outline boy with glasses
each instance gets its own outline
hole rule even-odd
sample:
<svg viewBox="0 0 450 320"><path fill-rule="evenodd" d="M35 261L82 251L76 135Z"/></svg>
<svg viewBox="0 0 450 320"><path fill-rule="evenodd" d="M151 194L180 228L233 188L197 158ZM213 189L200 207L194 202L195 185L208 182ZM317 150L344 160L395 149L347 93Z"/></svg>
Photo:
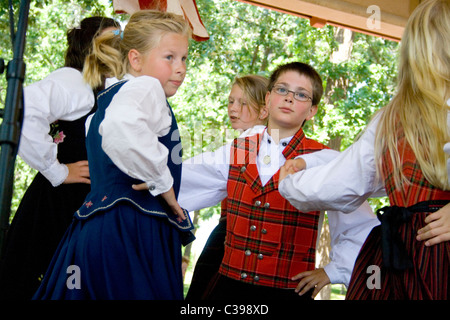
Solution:
<svg viewBox="0 0 450 320"><path fill-rule="evenodd" d="M357 254L368 233L378 223L366 201L356 212L346 216L340 213L329 213L332 242L338 250L331 254L332 262L323 269L315 269L315 250L321 216L319 211L305 213L297 210L278 193L279 169L287 159L292 159L299 155L308 154L327 149L324 145L305 137L302 126L316 114L323 91L321 78L313 68L306 64L295 62L278 67L270 78L265 100L269 113L268 127L261 133L236 139L231 143L212 153L205 153L183 162L183 169L179 200L180 205L190 211L212 206L227 196L227 229L224 257L217 277L207 298L214 300L238 299L242 300L311 299L325 284L347 282ZM326 162L337 155L336 150L321 151L318 161Z"/></svg>

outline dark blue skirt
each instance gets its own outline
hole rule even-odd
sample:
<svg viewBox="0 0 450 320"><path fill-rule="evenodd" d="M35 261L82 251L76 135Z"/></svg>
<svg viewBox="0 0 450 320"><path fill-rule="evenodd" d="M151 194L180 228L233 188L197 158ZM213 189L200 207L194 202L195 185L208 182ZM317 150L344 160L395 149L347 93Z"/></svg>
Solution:
<svg viewBox="0 0 450 320"><path fill-rule="evenodd" d="M98 213L85 220L74 219L61 242L55 254L44 278L33 299L59 299L142 300L146 299L157 300L183 300L183 284L181 268L181 246L180 233L166 219L152 216L139 212L133 205L127 202L121 202L109 210Z"/></svg>
<svg viewBox="0 0 450 320"><path fill-rule="evenodd" d="M89 184L62 184L57 187L53 187L48 180L38 173L29 187L21 201L5 239L0 265L0 300L30 300L38 288L43 277L52 259L53 255L71 222L73 218L73 214L83 203L90 190Z"/></svg>

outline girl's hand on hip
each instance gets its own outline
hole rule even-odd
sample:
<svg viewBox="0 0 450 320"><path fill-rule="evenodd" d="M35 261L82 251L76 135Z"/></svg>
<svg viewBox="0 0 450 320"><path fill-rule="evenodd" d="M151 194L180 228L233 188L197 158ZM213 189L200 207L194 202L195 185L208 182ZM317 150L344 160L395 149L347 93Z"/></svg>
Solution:
<svg viewBox="0 0 450 320"><path fill-rule="evenodd" d="M68 175L63 184L82 183L89 184L91 183L90 178L89 169L87 160L84 160L73 163L65 164L67 167L69 171Z"/></svg>
<svg viewBox="0 0 450 320"><path fill-rule="evenodd" d="M178 222L183 222L181 221L186 219L186 218L182 209L178 203L176 199L175 194L173 188L170 189L170 190L166 192L161 194L161 196L166 202L169 206L174 214L177 215L178 219L177 217ZM139 191L148 190L148 187L146 183L142 183L140 184L136 184L132 185L132 189Z"/></svg>

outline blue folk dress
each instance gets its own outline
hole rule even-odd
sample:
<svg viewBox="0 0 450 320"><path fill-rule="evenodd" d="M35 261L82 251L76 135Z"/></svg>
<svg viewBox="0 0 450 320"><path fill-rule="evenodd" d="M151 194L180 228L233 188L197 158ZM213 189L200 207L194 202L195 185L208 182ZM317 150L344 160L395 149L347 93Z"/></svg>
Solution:
<svg viewBox="0 0 450 320"><path fill-rule="evenodd" d="M91 190L82 206L75 214L73 222L67 231L54 256L41 285L33 299L83 299L122 300L126 299L183 300L183 284L181 268L181 244L186 245L194 239L192 232L193 225L185 209L186 219L180 223L161 197L154 197L147 191L134 191L131 185L143 182L132 178L121 171L104 152L101 146L102 138L98 132L99 126L105 115L105 111L114 96L126 81L122 81L101 92L98 97L98 109L91 121L86 141L91 179ZM170 155L181 146L176 120L172 112L172 125L168 134L158 140L167 147ZM174 180L173 189L178 196L181 174L181 164L174 163L169 155L168 165Z"/></svg>

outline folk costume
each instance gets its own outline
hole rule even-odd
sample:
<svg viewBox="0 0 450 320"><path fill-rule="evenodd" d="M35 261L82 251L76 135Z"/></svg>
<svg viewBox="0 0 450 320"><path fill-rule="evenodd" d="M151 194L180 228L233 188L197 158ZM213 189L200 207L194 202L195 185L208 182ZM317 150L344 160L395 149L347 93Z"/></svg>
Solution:
<svg viewBox="0 0 450 320"><path fill-rule="evenodd" d="M299 283L290 278L301 272L315 269L315 248L320 217L320 212L299 212L278 194L279 168L285 161L298 155L315 152L327 147L305 137L303 131L299 130L295 136L284 139L277 145L266 131L258 134L236 139L231 146L225 146L214 153L200 155L183 163L183 174L179 201L182 206L190 210L195 210L213 205L227 196L227 229L225 245L225 253L220 269L218 279L213 279L209 299L254 299L260 297L267 299L281 299L298 297L292 289ZM343 231L348 227L331 222L333 238L341 250L334 251L334 261L324 268L333 283L345 283L345 278L350 275L354 260L362 243L372 227L376 225L375 218L370 212L370 208L362 207L357 215L365 227L350 231L364 234L358 245L345 247L337 235L345 237L350 229ZM247 295L249 289L254 291L255 295ZM341 228L340 232L335 232L336 225ZM338 256L350 257L350 261ZM281 294L275 296L273 289ZM232 288L237 289L231 296ZM241 291L242 285L247 288ZM221 290L226 287L230 289Z"/></svg>
<svg viewBox="0 0 450 320"><path fill-rule="evenodd" d="M186 211L186 220L179 222L163 200L147 191L134 191L131 186L145 181L153 192L156 188L158 171L146 174L134 170L149 170L144 162L152 162L151 158L137 157L138 152L146 153L144 141L134 140L136 132L143 133L142 128L150 128L147 121L169 122L169 130L152 133L158 140L159 148L165 148L165 154L175 154L181 144L176 121L159 81L147 76L134 78L128 74L127 81L118 82L100 93L98 99L98 110L89 122L89 129L87 137L87 147L91 177L91 191L76 214L74 220L55 254L48 272L34 298L41 299L153 299L161 300L183 299L183 288L181 268L181 244L185 245L194 239L191 232L193 225ZM162 159L173 182L174 192L178 193L181 174L181 165L177 155ZM80 274L73 273L73 278L68 279L67 271L75 265ZM154 110L154 117L161 115L163 119L150 119L149 110ZM136 126L136 131L127 134L130 124ZM124 137L118 141L110 130ZM116 157L123 152L127 153L123 160ZM136 156L134 161L126 156ZM146 138L152 141L151 133ZM124 112L129 118L124 118Z"/></svg>
<svg viewBox="0 0 450 320"><path fill-rule="evenodd" d="M10 225L4 245L4 251L0 265L0 299L16 300L29 300L37 289L57 247L73 218L73 214L82 204L90 189L90 185L81 183L73 184L62 184L67 176L68 170L65 164L87 159L85 143L85 121L88 115L96 110L94 92L82 79L82 74L76 69L65 67L55 71L45 78L24 88L24 110L25 114L18 153L24 161L38 172L25 193Z"/></svg>
<svg viewBox="0 0 450 320"><path fill-rule="evenodd" d="M364 135L347 150L328 165L310 169L288 177L280 185L280 192L285 196L299 209L340 209L344 211L350 210L373 193L385 190L390 199L390 207L380 209L377 214L381 224L372 230L362 248L355 265L346 299L448 299L450 284L448 273L450 269L450 243L446 242L428 247L421 241L416 241L417 231L425 225L424 219L426 215L437 210L450 201L450 192L438 189L426 181L414 155L403 136L400 140L399 150L405 150L402 154L402 170L411 184L404 184L401 190L396 189L391 176L392 168L387 152L383 157L383 177L387 177L383 182L376 178L374 151L374 136L379 119L377 116L368 127ZM380 271L376 276L370 266L377 266Z"/></svg>
<svg viewBox="0 0 450 320"><path fill-rule="evenodd" d="M235 140L231 151L233 158L230 167L227 189L228 193L227 204L227 236L225 244L225 255L220 269L220 273L233 279L278 288L295 288L298 284L290 278L303 271L315 269L315 248L320 211L300 213L277 193L279 171L263 186L256 165L260 135L256 135L245 139ZM293 158L299 154L314 152L326 147L312 140L306 138L300 129L283 151L283 155L288 159ZM240 162L240 157L245 158L244 163Z"/></svg>

